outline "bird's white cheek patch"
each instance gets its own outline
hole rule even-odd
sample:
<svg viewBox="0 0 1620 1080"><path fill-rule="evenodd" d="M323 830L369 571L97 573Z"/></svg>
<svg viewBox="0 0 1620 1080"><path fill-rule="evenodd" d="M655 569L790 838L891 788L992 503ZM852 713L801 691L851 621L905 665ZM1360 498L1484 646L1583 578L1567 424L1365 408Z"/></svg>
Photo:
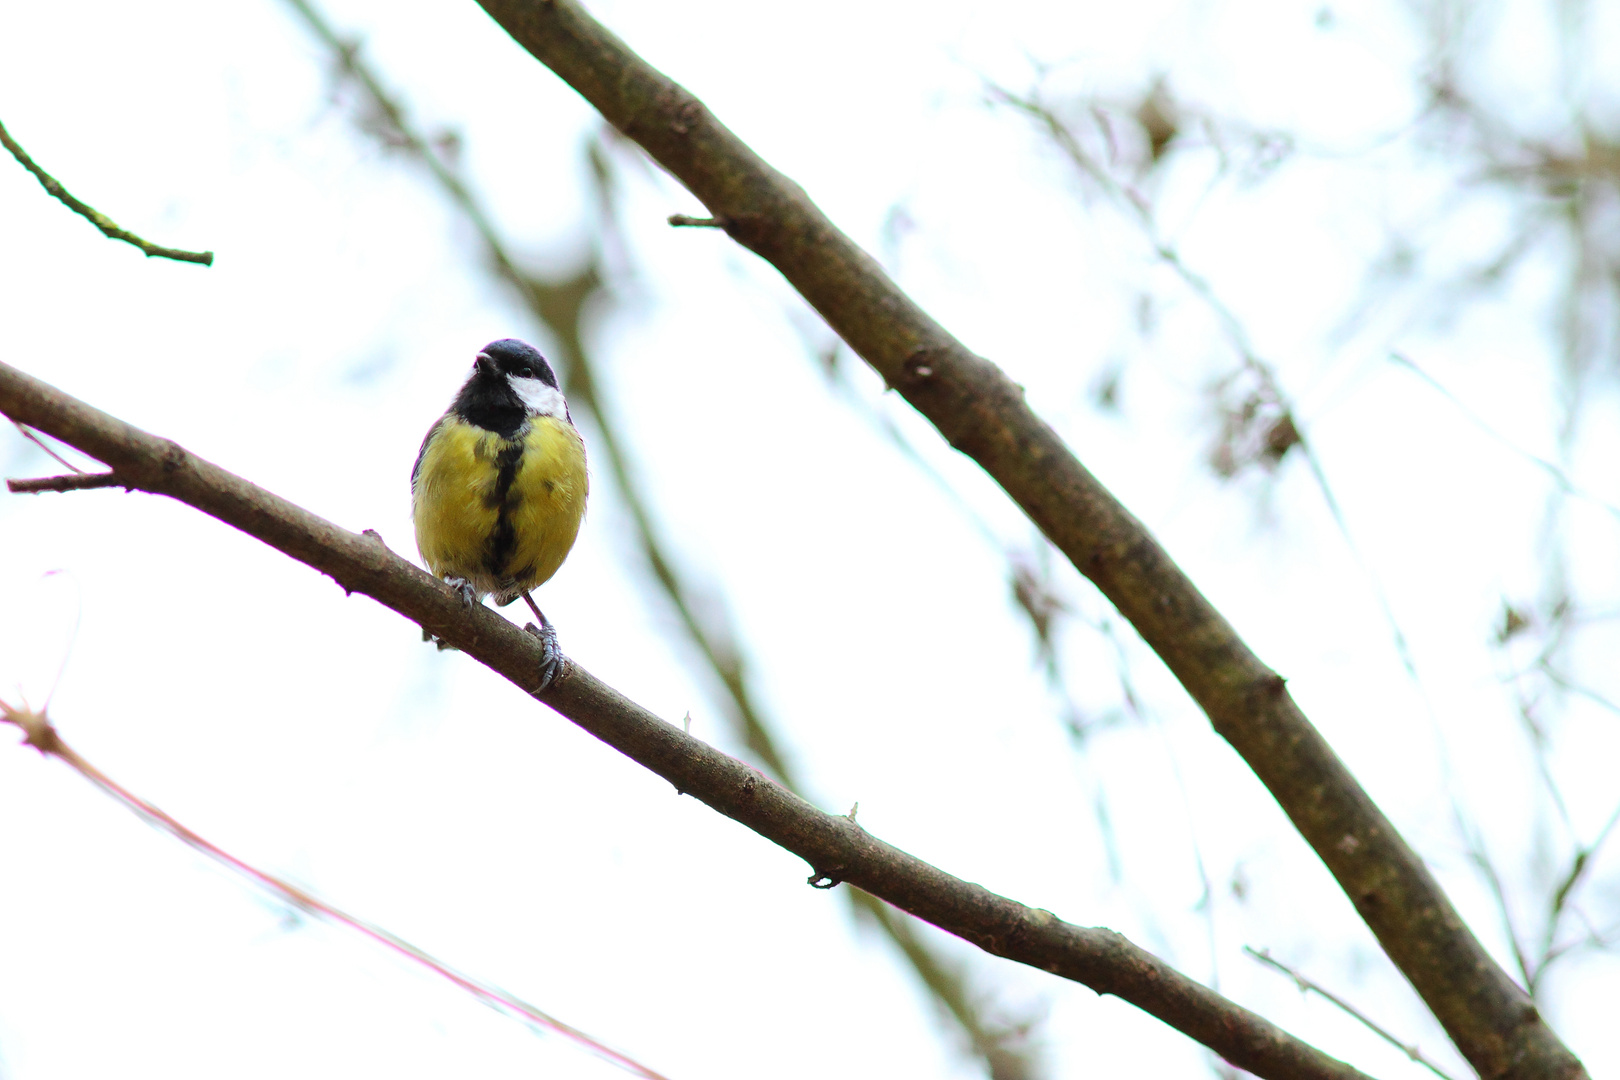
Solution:
<svg viewBox="0 0 1620 1080"><path fill-rule="evenodd" d="M567 418L567 409L564 396L560 391L537 378L512 378L510 382L513 389L532 413L563 419Z"/></svg>

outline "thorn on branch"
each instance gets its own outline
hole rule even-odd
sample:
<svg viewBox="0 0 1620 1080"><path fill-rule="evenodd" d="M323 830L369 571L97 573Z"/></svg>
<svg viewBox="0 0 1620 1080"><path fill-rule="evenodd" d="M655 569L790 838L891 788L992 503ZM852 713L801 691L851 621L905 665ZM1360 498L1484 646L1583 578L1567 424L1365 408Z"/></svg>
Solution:
<svg viewBox="0 0 1620 1080"><path fill-rule="evenodd" d="M818 871L807 877L807 882L812 888L828 890L836 887L843 882L839 877Z"/></svg>
<svg viewBox="0 0 1620 1080"><path fill-rule="evenodd" d="M725 217L700 218L678 213L669 216L667 224L677 227L712 228L724 229L729 225L728 221Z"/></svg>
<svg viewBox="0 0 1620 1080"><path fill-rule="evenodd" d="M127 491L131 489L130 483L115 472L67 475L30 479L8 479L6 483L9 492L22 494L52 492L64 492L121 486Z"/></svg>
<svg viewBox="0 0 1620 1080"><path fill-rule="evenodd" d="M49 194L97 227L108 238L128 243L140 249L148 258L157 257L210 266L214 258L214 252L193 252L154 244L118 226L108 217L75 197L58 181L43 170L9 134L0 123L0 142L24 168L34 175Z"/></svg>

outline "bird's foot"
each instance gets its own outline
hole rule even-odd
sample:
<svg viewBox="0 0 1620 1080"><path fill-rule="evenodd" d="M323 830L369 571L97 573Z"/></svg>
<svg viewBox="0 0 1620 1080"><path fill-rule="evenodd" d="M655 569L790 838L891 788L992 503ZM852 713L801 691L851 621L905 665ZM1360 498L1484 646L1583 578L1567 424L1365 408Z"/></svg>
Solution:
<svg viewBox="0 0 1620 1080"><path fill-rule="evenodd" d="M542 651L540 666L540 681L533 693L537 695L544 692L563 671L566 659L559 646L556 631L543 614L536 609L541 624L526 623L524 629L539 640Z"/></svg>
<svg viewBox="0 0 1620 1080"><path fill-rule="evenodd" d="M450 586L458 592L464 604L469 608L477 606L479 598L476 590L469 580L461 577L447 576L444 580Z"/></svg>

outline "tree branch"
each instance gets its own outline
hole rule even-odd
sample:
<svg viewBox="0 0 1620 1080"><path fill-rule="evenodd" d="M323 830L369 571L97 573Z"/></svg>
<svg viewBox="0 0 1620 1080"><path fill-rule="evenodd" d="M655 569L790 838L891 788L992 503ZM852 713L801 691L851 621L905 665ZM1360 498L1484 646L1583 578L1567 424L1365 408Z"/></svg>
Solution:
<svg viewBox="0 0 1620 1080"><path fill-rule="evenodd" d="M148 257L158 257L210 266L214 258L214 252L194 252L156 245L120 227L108 217L75 197L58 181L43 170L9 134L0 123L0 143L30 172L36 177L47 192L96 226L106 237L131 244L139 249Z"/></svg>
<svg viewBox="0 0 1620 1080"><path fill-rule="evenodd" d="M1055 431L1030 409L1020 388L993 364L968 350L898 288L872 258L839 231L799 187L764 161L683 88L650 66L572 0L478 0L495 21L687 187L731 237L774 265L842 338L936 427L950 444L979 463L1083 574L1092 580L1155 650L1273 795L1340 884L1391 959L1413 985L1465 1057L1483 1077L1534 1076L1572 1080L1587 1073L1540 1017L1529 999L1475 938L1429 871L1294 703L1281 677L1266 667L1142 525L1078 462Z"/></svg>
<svg viewBox="0 0 1620 1080"><path fill-rule="evenodd" d="M826 814L753 769L645 711L571 661L541 700L585 730L701 801L805 859L813 869L812 883L845 881L996 954L1057 974L1132 1003L1215 1051L1233 1064L1263 1077L1350 1080L1363 1075L1187 977L1111 930L1070 925L1047 911L1027 907L940 870L871 836L847 817ZM351 533L188 452L177 444L142 431L0 362L0 412L58 438L110 466L131 488L171 497L202 511L331 576L347 592L369 595L526 690L535 685L541 654L534 638L486 607L467 608L456 592L390 551L375 533Z"/></svg>

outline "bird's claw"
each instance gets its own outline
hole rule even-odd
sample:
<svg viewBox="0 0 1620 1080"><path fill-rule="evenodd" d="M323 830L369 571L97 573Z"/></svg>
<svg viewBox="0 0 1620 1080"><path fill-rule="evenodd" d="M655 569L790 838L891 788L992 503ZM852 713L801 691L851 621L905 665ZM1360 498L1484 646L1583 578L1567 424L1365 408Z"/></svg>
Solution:
<svg viewBox="0 0 1620 1080"><path fill-rule="evenodd" d="M467 579L459 577L445 577L446 583L458 592L464 604L470 608L478 605L478 594L471 582Z"/></svg>
<svg viewBox="0 0 1620 1080"><path fill-rule="evenodd" d="M539 639L542 651L539 684L532 693L539 694L548 689L563 670L566 659L559 646L556 631L544 615L537 612L541 621L539 626L531 622L524 625L524 630Z"/></svg>

